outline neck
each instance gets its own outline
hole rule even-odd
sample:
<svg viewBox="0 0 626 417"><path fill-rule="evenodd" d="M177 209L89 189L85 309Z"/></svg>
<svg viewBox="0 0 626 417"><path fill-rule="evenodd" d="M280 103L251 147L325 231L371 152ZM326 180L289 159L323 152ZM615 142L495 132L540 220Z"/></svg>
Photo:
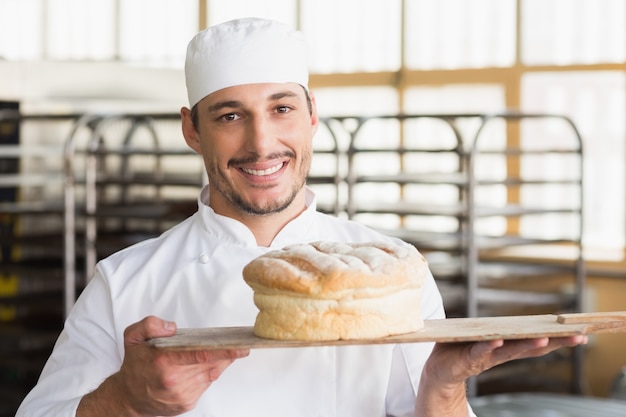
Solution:
<svg viewBox="0 0 626 417"><path fill-rule="evenodd" d="M269 247L275 238L286 225L306 210L306 193L304 187L298 194L288 207L281 211L265 215L256 215L248 213L234 207L230 204L221 204L225 202L218 198L214 198L214 194L210 192L209 199L209 206L213 209L215 213L232 218L244 224L253 234L259 246Z"/></svg>
<svg viewBox="0 0 626 417"><path fill-rule="evenodd" d="M291 213L290 215L282 215L276 214L265 216L255 216L246 220L240 219L253 233L259 246L269 247L275 238L284 227L292 220L305 210L305 206L303 204L299 211Z"/></svg>

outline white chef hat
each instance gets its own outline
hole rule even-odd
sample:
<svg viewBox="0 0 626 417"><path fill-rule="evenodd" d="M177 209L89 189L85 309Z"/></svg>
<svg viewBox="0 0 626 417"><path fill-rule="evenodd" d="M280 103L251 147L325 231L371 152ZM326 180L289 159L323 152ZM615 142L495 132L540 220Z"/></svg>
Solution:
<svg viewBox="0 0 626 417"><path fill-rule="evenodd" d="M224 88L237 85L259 83L276 83L295 82L308 89L308 70L306 42L301 32L296 31L286 24L270 20L255 18L244 18L230 21L210 27L196 35L188 44L185 66L186 84L190 108L209 94Z"/></svg>

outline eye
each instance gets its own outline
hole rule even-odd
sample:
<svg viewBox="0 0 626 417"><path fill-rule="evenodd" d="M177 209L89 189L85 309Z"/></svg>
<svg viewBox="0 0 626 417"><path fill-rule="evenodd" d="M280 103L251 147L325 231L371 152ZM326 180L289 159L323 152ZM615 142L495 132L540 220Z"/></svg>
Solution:
<svg viewBox="0 0 626 417"><path fill-rule="evenodd" d="M279 106L276 108L276 112L279 113L287 113L292 109L288 106Z"/></svg>
<svg viewBox="0 0 626 417"><path fill-rule="evenodd" d="M228 114L221 115L218 120L222 120L227 122L234 121L238 120L240 117L238 114L234 113L226 113Z"/></svg>

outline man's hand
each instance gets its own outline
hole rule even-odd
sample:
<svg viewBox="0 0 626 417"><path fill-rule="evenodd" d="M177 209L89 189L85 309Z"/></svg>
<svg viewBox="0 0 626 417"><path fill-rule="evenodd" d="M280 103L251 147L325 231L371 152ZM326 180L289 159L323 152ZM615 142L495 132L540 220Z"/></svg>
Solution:
<svg viewBox="0 0 626 417"><path fill-rule="evenodd" d="M444 344L436 344L426 366L428 373L428 377L433 379L436 383L445 385L464 382L470 377L475 376L493 367L512 360L526 358L542 356L562 347L570 347L587 342L587 336L575 336L571 337L546 338L515 340L494 340L482 342L463 344L448 343Z"/></svg>
<svg viewBox="0 0 626 417"><path fill-rule="evenodd" d="M467 416L467 402L465 392L465 383L468 378L475 376L491 368L512 360L541 356L563 347L570 347L587 343L587 336L571 336L573 337L528 339L522 340L495 340L472 343L444 343L436 344L423 370L416 405L416 416L424 417L429 416Z"/></svg>
<svg viewBox="0 0 626 417"><path fill-rule="evenodd" d="M121 415L134 416L171 416L181 414L194 408L201 395L222 373L234 360L247 356L250 350L160 350L145 343L151 338L172 336L176 330L176 324L150 316L128 327L124 333L125 356L120 370L104 381L100 387L83 398L77 410L77 416Z"/></svg>

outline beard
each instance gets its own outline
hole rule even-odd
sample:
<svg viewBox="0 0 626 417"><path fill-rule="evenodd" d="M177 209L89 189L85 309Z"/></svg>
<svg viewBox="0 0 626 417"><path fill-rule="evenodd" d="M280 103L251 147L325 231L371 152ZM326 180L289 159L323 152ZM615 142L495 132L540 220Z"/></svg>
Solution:
<svg viewBox="0 0 626 417"><path fill-rule="evenodd" d="M305 181L301 181L293 185L288 195L287 195L281 200L270 201L264 204L253 204L246 201L238 194L230 190L230 195L226 197L240 210L248 214L260 216L282 212L290 206L305 183Z"/></svg>
<svg viewBox="0 0 626 417"><path fill-rule="evenodd" d="M209 181L218 192L223 195L226 200L230 202L233 207L249 215L263 216L282 212L290 206L305 185L311 162L311 152L305 153L300 165L296 171L296 175L288 193L274 200L267 201L263 203L257 203L253 201L247 201L242 194L237 192L236 188L232 186L224 172L220 170L217 166L210 167L207 171L209 175ZM290 157L292 161L296 161L294 153L284 153L273 157ZM255 162L252 160L232 160L228 165L234 165L244 162ZM267 186L259 186L260 189L273 187L269 185Z"/></svg>

